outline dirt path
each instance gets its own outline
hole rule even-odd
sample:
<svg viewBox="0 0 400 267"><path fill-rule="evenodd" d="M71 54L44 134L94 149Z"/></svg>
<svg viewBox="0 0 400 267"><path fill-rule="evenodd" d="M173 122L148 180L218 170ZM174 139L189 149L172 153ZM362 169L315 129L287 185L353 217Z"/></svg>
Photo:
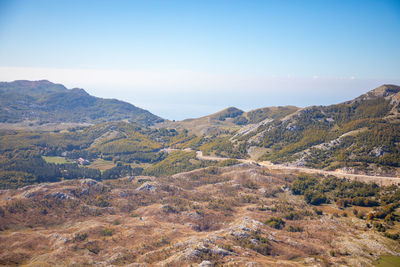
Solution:
<svg viewBox="0 0 400 267"><path fill-rule="evenodd" d="M361 181L366 182L374 182L380 185L387 185L396 184L396 185L400 184L400 178L395 177L379 176L375 176L359 174L352 174L334 171L327 171L318 169L314 169L302 167L287 166L279 164L273 164L269 162L257 162L258 164L266 167L272 169L283 169L302 172L311 174L315 174L332 175L341 178L347 178L353 180Z"/></svg>
<svg viewBox="0 0 400 267"><path fill-rule="evenodd" d="M288 166L280 164L274 164L268 161L260 162L252 160L244 159L236 159L243 163L252 164L256 164L272 169L295 171L313 174L332 175L337 177L366 182L374 182L380 185L390 185L394 184L396 185L400 184L400 178L395 177L377 176L366 175L358 174L352 174L334 171L328 171L303 167ZM222 161L231 158L227 158L212 156L204 156L202 151L196 151L196 155L199 160L205 160Z"/></svg>
<svg viewBox="0 0 400 267"><path fill-rule="evenodd" d="M200 160L206 160L217 161L221 161L226 160L231 158L227 158L212 156L204 156L202 151L196 151L196 157Z"/></svg>

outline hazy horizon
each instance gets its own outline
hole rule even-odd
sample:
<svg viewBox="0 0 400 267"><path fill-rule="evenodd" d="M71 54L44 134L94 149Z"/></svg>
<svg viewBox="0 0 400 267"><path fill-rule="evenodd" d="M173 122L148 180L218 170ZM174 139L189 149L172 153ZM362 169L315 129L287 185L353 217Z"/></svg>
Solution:
<svg viewBox="0 0 400 267"><path fill-rule="evenodd" d="M97 97L108 98L113 98L127 102L139 107L147 110L156 115L168 120L181 120L205 116L222 110L229 107L235 107L247 111L259 108L275 106L286 106L290 105L300 107L304 107L316 105L330 105L350 100L356 97L384 84L393 84L400 85L400 81L390 82L374 80L358 80L346 87L345 80L334 81L327 79L323 79L303 80L304 86L308 84L309 88L303 87L301 90L293 91L291 87L286 87L281 86L279 91L275 90L264 91L255 89L249 90L244 94L240 91L210 90L206 92L193 92L190 94L185 94L181 92L174 92L175 96L173 102L166 101L166 95L159 92L155 96L153 92L143 91L138 91L134 94L129 94L129 88L119 88L109 89L99 86L97 88L85 87L76 82L59 82L55 80L43 79L55 83L61 83L69 89L76 88L82 88L92 95ZM0 79L0 81L11 82L18 79ZM319 91L319 86L332 89ZM194 97L198 104L189 104ZM229 98L224 98L224 94L229 94ZM259 98L253 98L256 94ZM0 70L0 78L2 73Z"/></svg>
<svg viewBox="0 0 400 267"><path fill-rule="evenodd" d="M398 48L400 41L400 3L395 1L291 1L283 3L279 1L132 1L0 1L0 81L10 81L19 79L34 80L44 79L63 84L69 88L82 87L94 96L118 99L129 102L164 118L178 120L206 115L230 106L234 106L246 110L267 106L288 105L304 106L333 104L351 99L383 84L400 84L400 52Z"/></svg>

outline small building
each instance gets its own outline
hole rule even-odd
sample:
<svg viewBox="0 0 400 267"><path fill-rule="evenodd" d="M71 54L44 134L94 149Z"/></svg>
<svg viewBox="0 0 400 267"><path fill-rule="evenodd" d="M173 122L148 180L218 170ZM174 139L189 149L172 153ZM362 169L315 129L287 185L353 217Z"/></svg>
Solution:
<svg viewBox="0 0 400 267"><path fill-rule="evenodd" d="M83 165L88 165L91 163L89 161L83 158L79 158L77 161L78 164Z"/></svg>

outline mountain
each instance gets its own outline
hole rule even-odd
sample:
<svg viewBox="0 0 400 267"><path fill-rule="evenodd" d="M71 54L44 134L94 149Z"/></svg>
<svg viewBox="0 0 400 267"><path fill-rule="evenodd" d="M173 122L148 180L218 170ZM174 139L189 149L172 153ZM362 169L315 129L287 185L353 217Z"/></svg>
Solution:
<svg viewBox="0 0 400 267"><path fill-rule="evenodd" d="M285 117L273 120L265 120L249 130L242 128L234 138L235 142L244 142L248 148L255 147L265 149L261 160L270 160L277 163L287 163L298 166L305 166L318 168L337 169L356 172L357 170L385 172L400 166L400 87L395 85L383 85L353 100L338 104L327 106L315 106L303 108Z"/></svg>
<svg viewBox="0 0 400 267"><path fill-rule="evenodd" d="M13 123L28 121L37 121L42 124L47 123L71 122L78 123L97 123L109 121L126 120L144 125L150 125L163 120L159 117L154 115L147 111L125 102L114 99L105 99L92 96L88 94L85 90L77 88L69 89L62 85L53 83L46 80L34 81L19 80L12 82L0 82L0 122Z"/></svg>
<svg viewBox="0 0 400 267"><path fill-rule="evenodd" d="M212 135L224 133L238 130L245 125L253 125L267 119L272 120L282 118L298 110L299 108L292 106L276 107L269 107L256 109L246 112L235 107L230 107L209 115L198 118L194 118L176 122L165 122L159 125L159 127L165 127L179 129L185 129L195 134L206 135Z"/></svg>
<svg viewBox="0 0 400 267"><path fill-rule="evenodd" d="M277 106L275 107L268 107L256 109L243 113L242 115L235 118L234 122L239 125L245 125L258 123L263 121L267 119L273 120L282 118L298 110L300 108L293 106Z"/></svg>

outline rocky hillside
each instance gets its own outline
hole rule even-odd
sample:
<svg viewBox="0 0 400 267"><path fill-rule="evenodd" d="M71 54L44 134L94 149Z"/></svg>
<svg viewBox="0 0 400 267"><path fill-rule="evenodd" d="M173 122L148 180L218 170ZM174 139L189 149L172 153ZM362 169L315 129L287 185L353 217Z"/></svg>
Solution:
<svg viewBox="0 0 400 267"><path fill-rule="evenodd" d="M88 94L85 90L76 88L72 89L68 89L60 84L55 84L45 80L39 81L27 81L22 80L11 82L0 82L0 122L5 123L15 123L27 121L32 122L36 122L41 124L48 123L95 123L119 120L127 120L144 125L150 125L163 120L147 111L125 102L114 99L104 99L95 97Z"/></svg>
<svg viewBox="0 0 400 267"><path fill-rule="evenodd" d="M99 182L91 179L73 180L29 186L15 190L0 190L0 265L63 266L217 266L225 265L242 266L327 266L331 265L356 266L370 266L383 255L399 255L399 217L397 209L400 199L400 192L397 187L380 188L374 185L320 177L310 177L293 173L282 173L255 166L244 165L219 168L213 167L162 177L139 176Z"/></svg>
<svg viewBox="0 0 400 267"><path fill-rule="evenodd" d="M292 106L285 106L283 107L280 106L276 107L269 107L256 109L246 112L234 107L230 107L215 113L203 117L183 120L183 121L172 122L170 121L159 124L158 127L164 127L178 129L185 129L194 134L207 136L232 132L237 130L246 125L252 125L267 120L280 119L298 110L299 108Z"/></svg>
<svg viewBox="0 0 400 267"><path fill-rule="evenodd" d="M276 162L286 162L300 166L307 166L319 168L337 169L342 168L348 171L356 171L362 169L372 172L388 172L393 174L393 168L400 167L400 87L393 85L383 85L353 100L329 106L314 106L301 109L285 117L273 120L268 119L253 125L243 127L234 138L235 142L245 142L248 148L263 148L264 153L261 159Z"/></svg>

